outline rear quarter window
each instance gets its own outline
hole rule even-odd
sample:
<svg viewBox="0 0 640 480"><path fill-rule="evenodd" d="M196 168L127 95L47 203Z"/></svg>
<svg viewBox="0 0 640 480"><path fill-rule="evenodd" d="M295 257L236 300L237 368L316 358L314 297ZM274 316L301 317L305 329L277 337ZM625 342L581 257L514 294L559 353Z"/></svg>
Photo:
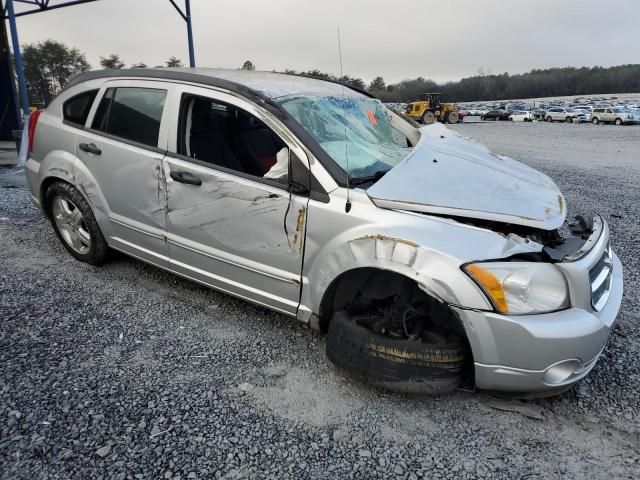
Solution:
<svg viewBox="0 0 640 480"><path fill-rule="evenodd" d="M63 119L67 122L80 126L84 126L88 115L94 100L98 92L97 88L96 90L87 91L77 95L64 102L63 107Z"/></svg>

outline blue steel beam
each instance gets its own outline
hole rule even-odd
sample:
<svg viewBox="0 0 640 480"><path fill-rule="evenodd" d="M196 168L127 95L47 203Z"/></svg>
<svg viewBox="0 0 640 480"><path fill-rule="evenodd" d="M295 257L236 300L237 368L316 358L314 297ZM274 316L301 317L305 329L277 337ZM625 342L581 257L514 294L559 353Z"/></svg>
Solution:
<svg viewBox="0 0 640 480"><path fill-rule="evenodd" d="M7 13L9 21L14 55L16 67L16 74L18 78L19 92L20 100L24 116L30 115L29 102L24 71L24 66L19 42L14 10L13 5L13 0L7 0ZM22 116L19 116L18 121L20 128L22 128Z"/></svg>
<svg viewBox="0 0 640 480"><path fill-rule="evenodd" d="M187 31L190 67L193 68L195 67L195 59L194 46L191 17L190 0L185 0L185 11L183 12L181 8L176 4L175 0L168 0L187 24Z"/></svg>

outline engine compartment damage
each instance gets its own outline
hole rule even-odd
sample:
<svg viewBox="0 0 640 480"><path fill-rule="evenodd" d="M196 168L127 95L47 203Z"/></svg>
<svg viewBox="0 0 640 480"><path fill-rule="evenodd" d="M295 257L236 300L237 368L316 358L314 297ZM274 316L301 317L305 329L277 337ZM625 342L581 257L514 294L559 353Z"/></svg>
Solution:
<svg viewBox="0 0 640 480"><path fill-rule="evenodd" d="M600 216L588 217L579 214L572 222L568 222L560 229L546 230L525 226L485 220L460 217L445 217L457 222L492 231L505 237L511 242L531 244L531 251L512 255L506 259L556 263L573 260L579 258L583 252L588 251L595 233L596 241L602 228L602 220Z"/></svg>

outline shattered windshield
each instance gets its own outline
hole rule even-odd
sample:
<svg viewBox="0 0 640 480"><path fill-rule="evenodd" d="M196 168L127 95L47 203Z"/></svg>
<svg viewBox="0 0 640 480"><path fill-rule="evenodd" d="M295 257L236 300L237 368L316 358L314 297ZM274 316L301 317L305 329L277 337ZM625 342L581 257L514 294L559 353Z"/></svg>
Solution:
<svg viewBox="0 0 640 480"><path fill-rule="evenodd" d="M380 176L398 164L411 150L404 136L392 128L389 113L380 101L366 97L359 98L324 96L296 96L279 99L280 105L299 122L302 127L311 135L334 161L354 179L365 177Z"/></svg>

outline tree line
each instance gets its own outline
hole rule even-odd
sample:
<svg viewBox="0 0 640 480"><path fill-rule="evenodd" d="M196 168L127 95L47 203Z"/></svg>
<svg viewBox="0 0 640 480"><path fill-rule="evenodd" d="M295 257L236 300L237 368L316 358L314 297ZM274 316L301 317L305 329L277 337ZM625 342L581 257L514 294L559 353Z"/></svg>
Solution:
<svg viewBox="0 0 640 480"><path fill-rule="evenodd" d="M477 75L454 82L439 83L422 77L404 80L393 84L386 84L383 78L378 76L367 86L361 79L347 76L338 77L315 70L306 72L284 71L317 78L328 78L370 93L385 102L408 102L419 100L425 92L442 92L444 100L454 102L521 99L545 97L615 93L640 93L640 64L629 64L612 67L597 67L535 69L523 74L487 74L480 70Z"/></svg>
<svg viewBox="0 0 640 480"><path fill-rule="evenodd" d="M318 70L298 71L287 69L285 73L336 81L359 90L368 92L385 102L408 102L418 100L425 92L441 92L445 101L461 102L466 101L500 100L609 93L631 93L640 92L640 64L630 64L604 68L598 67L534 69L526 73L512 75L508 73L497 74L485 73L481 68L476 75L453 82L439 83L422 77L389 84L379 75L368 84L360 78L347 75L336 75ZM72 75L89 70L91 66L82 52L53 40L47 40L23 46L25 73L32 104L47 105L64 86ZM100 58L100 67L108 69L120 69L127 65L116 53ZM171 56L162 67L183 67L181 59ZM256 66L248 59L240 68L244 70L255 70ZM129 68L148 68L144 62L131 64Z"/></svg>
<svg viewBox="0 0 640 480"><path fill-rule="evenodd" d="M60 92L71 76L91 69L91 66L87 60L85 54L80 52L77 48L71 48L60 42L52 40L45 41L28 44L22 47L25 74L30 100L33 105L46 106ZM118 54L111 54L105 57L100 57L100 67L107 69L120 69L126 66ZM182 67L184 63L178 58L172 55L161 67ZM130 64L130 68L148 68L146 64L142 62Z"/></svg>

